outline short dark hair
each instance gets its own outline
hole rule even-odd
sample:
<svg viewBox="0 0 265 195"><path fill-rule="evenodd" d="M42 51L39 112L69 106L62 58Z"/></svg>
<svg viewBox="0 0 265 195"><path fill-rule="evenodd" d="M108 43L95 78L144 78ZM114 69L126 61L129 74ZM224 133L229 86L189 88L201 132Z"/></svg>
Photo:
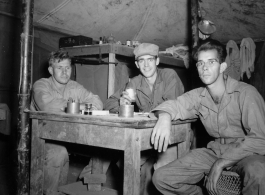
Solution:
<svg viewBox="0 0 265 195"><path fill-rule="evenodd" d="M198 53L202 51L214 50L214 49L216 50L218 54L219 62L221 63L225 62L226 56L227 54L225 46L218 41L213 39L211 39L203 41L195 48L194 49L192 53L193 53L193 57L197 62L198 60Z"/></svg>
<svg viewBox="0 0 265 195"><path fill-rule="evenodd" d="M49 66L52 66L54 62L55 62L59 63L60 62L67 59L68 60L69 60L71 64L71 57L69 56L67 51L60 49L62 50L55 51L57 52L53 52L50 54L49 61Z"/></svg>

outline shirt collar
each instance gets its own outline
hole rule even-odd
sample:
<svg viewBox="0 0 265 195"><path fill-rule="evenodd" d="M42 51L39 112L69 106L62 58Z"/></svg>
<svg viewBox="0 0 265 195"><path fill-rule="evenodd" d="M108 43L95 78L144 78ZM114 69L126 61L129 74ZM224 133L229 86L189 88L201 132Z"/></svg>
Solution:
<svg viewBox="0 0 265 195"><path fill-rule="evenodd" d="M240 82L236 80L225 74L224 77L224 78L226 81L226 90L228 94L230 94L236 91L238 91L238 87L237 87L239 83Z"/></svg>
<svg viewBox="0 0 265 195"><path fill-rule="evenodd" d="M238 90L237 85L238 85L238 81L234 79L233 79L229 76L224 74L225 83L226 87L225 93L223 97L223 100L220 107L220 111L226 106L227 106L231 99L230 95L228 94L231 94ZM211 96L206 88L204 88L201 93L200 96L202 97L201 104L211 109L216 112L218 112L218 110L213 101L212 100Z"/></svg>
<svg viewBox="0 0 265 195"><path fill-rule="evenodd" d="M51 84L51 86L53 90L58 92L59 93L60 93L56 86L55 85L54 81L53 80L52 75L51 77L50 75L49 80Z"/></svg>
<svg viewBox="0 0 265 195"><path fill-rule="evenodd" d="M53 90L58 92L59 94L64 95L62 94L61 93L56 86L52 77L51 75L49 78L49 80L51 84L51 86ZM67 83L64 91L68 90L66 89L70 87L71 87L70 82L72 80L69 80L68 83Z"/></svg>
<svg viewBox="0 0 265 195"><path fill-rule="evenodd" d="M136 86L137 89L141 89L146 87L150 88L149 87L146 80L145 79L145 78L142 74L141 76L141 80L138 85L139 86ZM161 69L157 69L157 77L154 85L155 89L158 85L156 85L162 82L162 71Z"/></svg>
<svg viewBox="0 0 265 195"><path fill-rule="evenodd" d="M232 78L228 75L225 74L223 75L224 77L226 88L226 93L230 94L236 91L238 91L237 84L238 86L239 81L236 80ZM207 96L205 95L210 93L208 91L205 87L204 90L203 89L200 95L204 97Z"/></svg>

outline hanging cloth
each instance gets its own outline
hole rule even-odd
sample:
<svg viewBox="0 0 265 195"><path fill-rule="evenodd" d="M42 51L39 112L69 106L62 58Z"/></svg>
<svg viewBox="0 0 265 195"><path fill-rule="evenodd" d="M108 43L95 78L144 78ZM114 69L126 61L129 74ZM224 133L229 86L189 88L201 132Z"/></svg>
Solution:
<svg viewBox="0 0 265 195"><path fill-rule="evenodd" d="M225 70L225 74L226 74L233 78L237 80L240 80L241 68L240 56L240 52L238 47L235 41L231 40L229 41L228 42L226 46L227 54L227 56L225 61L227 64L227 69Z"/></svg>
<svg viewBox="0 0 265 195"><path fill-rule="evenodd" d="M241 67L241 78L243 78L245 72L248 78L248 80L251 76L251 72L254 72L254 68L255 54L255 50L256 46L254 42L251 38L246 38L242 39L240 47L240 57L242 66Z"/></svg>

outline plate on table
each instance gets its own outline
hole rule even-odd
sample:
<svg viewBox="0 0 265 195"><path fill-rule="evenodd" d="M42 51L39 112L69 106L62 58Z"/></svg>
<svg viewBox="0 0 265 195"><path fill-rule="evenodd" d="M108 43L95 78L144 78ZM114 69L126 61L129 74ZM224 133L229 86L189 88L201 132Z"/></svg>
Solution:
<svg viewBox="0 0 265 195"><path fill-rule="evenodd" d="M109 115L109 110L93 110L92 112L91 110L91 115L104 116Z"/></svg>
<svg viewBox="0 0 265 195"><path fill-rule="evenodd" d="M143 116L148 117L149 113L150 112L134 112L134 116Z"/></svg>
<svg viewBox="0 0 265 195"><path fill-rule="evenodd" d="M109 111L107 110L95 110L87 112L83 110L81 110L81 114L84 115L89 115L100 116L104 116L109 115Z"/></svg>

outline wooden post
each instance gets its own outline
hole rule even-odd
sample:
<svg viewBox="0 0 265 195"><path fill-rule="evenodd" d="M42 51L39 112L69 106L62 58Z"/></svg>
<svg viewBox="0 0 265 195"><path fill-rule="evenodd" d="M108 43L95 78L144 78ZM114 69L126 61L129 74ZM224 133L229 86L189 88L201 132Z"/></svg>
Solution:
<svg viewBox="0 0 265 195"><path fill-rule="evenodd" d="M92 174L102 174L103 172L103 164L101 159L96 157L92 157L94 158L91 158L92 162ZM101 191L101 188L102 184L100 183L94 184L96 183L91 184L93 183L88 183L88 190L91 191Z"/></svg>
<svg viewBox="0 0 265 195"><path fill-rule="evenodd" d="M140 154L141 142L140 131L138 130L124 129L126 137L126 144L124 152L124 173L123 194L126 195L139 195L140 193Z"/></svg>
<svg viewBox="0 0 265 195"><path fill-rule="evenodd" d="M20 79L18 96L19 102L19 106L18 110L19 114L18 119L18 145L17 149L18 153L18 158L17 183L17 195L25 195L29 193L29 152L30 148L29 143L30 145L29 132L29 118L28 113L25 113L24 110L29 107L30 94L31 78L31 66L32 54L33 32L33 9L34 5L33 4L34 0L23 0L22 3L22 21L23 27L21 35L21 48L20 55L21 53L20 62Z"/></svg>
<svg viewBox="0 0 265 195"><path fill-rule="evenodd" d="M39 195L43 195L44 172L44 168L45 150L45 142L43 139L39 138L39 120L37 119L33 119L32 121L31 146L32 146L31 153L31 157L30 182L30 192L29 194Z"/></svg>
<svg viewBox="0 0 265 195"><path fill-rule="evenodd" d="M198 22L198 0L191 0L191 16L192 32L192 46L193 48L197 46L198 44L199 39Z"/></svg>
<svg viewBox="0 0 265 195"><path fill-rule="evenodd" d="M186 132L186 136L185 141L178 144L177 146L178 154L177 153L178 158L180 158L187 154L190 150L191 142L191 130L190 126L191 127L190 123L188 123L183 126L185 126L184 128ZM177 128L176 126L172 126L172 128Z"/></svg>
<svg viewBox="0 0 265 195"><path fill-rule="evenodd" d="M199 17L198 18L199 13L199 9L198 4L199 6L198 0L191 0L191 13L192 37L192 42L191 40L192 47L191 49L195 48L199 43L199 31L198 27ZM199 77L198 76L196 67L194 65L194 61L192 60L190 60L190 68L191 66L190 72L191 78L192 78L190 83L191 87L191 89L193 89L200 86L197 84L201 82L198 82ZM191 140L192 144L192 148L196 148L197 143L196 136L196 128L194 125L192 129L190 132L193 136L190 137L194 138Z"/></svg>
<svg viewBox="0 0 265 195"><path fill-rule="evenodd" d="M110 63L112 62L115 63L115 54L113 53L109 53L109 73L108 77L109 75L108 82L108 99L113 93L114 95L115 89L115 64Z"/></svg>

